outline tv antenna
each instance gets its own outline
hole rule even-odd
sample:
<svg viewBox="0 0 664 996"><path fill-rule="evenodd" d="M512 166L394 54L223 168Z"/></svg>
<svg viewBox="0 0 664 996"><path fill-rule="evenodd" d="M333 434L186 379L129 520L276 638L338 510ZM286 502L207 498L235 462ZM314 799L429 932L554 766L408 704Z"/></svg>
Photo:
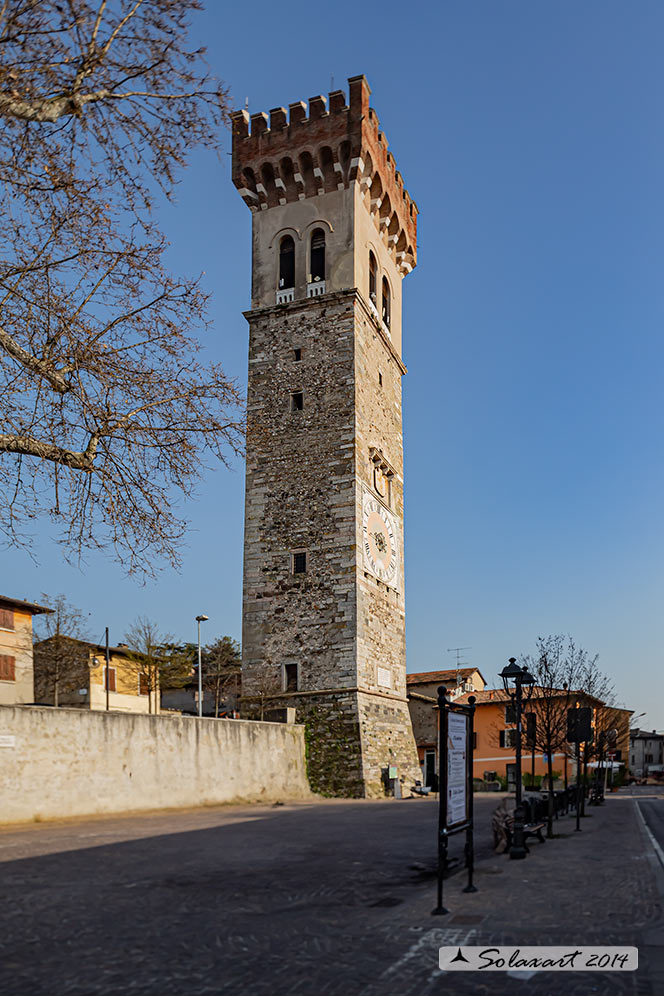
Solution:
<svg viewBox="0 0 664 996"><path fill-rule="evenodd" d="M466 665L469 663L466 661L461 661L460 656L461 652L467 650L472 649L472 647L458 647L456 648L447 648L447 653L454 653L456 656L456 673L457 686L459 683L459 670L461 665Z"/></svg>

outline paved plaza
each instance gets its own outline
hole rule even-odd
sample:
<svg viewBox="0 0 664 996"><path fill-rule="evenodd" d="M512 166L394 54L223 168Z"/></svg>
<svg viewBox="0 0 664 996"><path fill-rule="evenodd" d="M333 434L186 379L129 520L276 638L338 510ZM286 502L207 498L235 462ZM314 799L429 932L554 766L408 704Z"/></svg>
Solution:
<svg viewBox="0 0 664 996"><path fill-rule="evenodd" d="M91 996L98 994L344 994L426 996L436 993L520 993L541 996L627 993L652 996L664 994L662 877L657 847L664 847L664 792L652 789L623 790L582 821L582 833L575 833L572 816L555 823L556 839L534 845L523 863L493 853L489 821L497 797L477 797L477 894L464 894L461 869L445 882L448 917L432 917L437 806L431 799L375 802L327 800L279 806L236 806L23 826L1 830L0 991L7 996ZM628 974L574 973L521 976L441 973L436 966L439 945L464 944L636 944L640 950L640 971ZM452 851L459 856L462 842L456 837Z"/></svg>

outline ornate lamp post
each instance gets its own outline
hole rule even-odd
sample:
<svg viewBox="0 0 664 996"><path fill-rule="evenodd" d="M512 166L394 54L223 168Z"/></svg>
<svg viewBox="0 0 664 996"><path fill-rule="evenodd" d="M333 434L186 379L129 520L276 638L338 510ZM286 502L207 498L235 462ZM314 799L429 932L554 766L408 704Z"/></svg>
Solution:
<svg viewBox="0 0 664 996"><path fill-rule="evenodd" d="M505 690L510 697L515 711L516 731L516 804L510 856L511 859L523 859L526 855L526 850L524 836L524 827L525 815L522 802L521 738L522 724L523 685L528 687L528 700L532 694L535 680L525 667L520 668L517 664L515 658L510 658L509 663L500 674ZM512 690L510 682L515 686Z"/></svg>

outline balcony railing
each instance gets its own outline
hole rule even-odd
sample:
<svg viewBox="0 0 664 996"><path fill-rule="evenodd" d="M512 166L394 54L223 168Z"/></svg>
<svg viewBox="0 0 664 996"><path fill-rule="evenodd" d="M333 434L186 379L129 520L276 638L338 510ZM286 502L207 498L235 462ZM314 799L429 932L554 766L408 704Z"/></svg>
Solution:
<svg viewBox="0 0 664 996"><path fill-rule="evenodd" d="M318 280L307 284L307 297L309 298L325 294L326 290L325 281Z"/></svg>
<svg viewBox="0 0 664 996"><path fill-rule="evenodd" d="M276 303L279 304L292 302L294 299L294 288L288 288L284 289L276 290Z"/></svg>

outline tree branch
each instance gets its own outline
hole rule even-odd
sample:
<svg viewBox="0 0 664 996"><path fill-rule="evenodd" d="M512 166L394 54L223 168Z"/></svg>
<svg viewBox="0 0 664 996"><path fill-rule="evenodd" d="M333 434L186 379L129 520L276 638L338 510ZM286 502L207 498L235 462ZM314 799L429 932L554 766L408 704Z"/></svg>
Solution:
<svg viewBox="0 0 664 996"><path fill-rule="evenodd" d="M98 434L92 434L85 450L80 452L74 451L28 436L5 434L0 434L0 452L5 452L33 456L58 464L64 465L76 470L92 473L94 469L94 464L99 438Z"/></svg>
<svg viewBox="0 0 664 996"><path fill-rule="evenodd" d="M26 369L44 378L54 390L63 395L71 391L71 384L58 370L48 363L34 356L22 347L0 326L0 346Z"/></svg>

